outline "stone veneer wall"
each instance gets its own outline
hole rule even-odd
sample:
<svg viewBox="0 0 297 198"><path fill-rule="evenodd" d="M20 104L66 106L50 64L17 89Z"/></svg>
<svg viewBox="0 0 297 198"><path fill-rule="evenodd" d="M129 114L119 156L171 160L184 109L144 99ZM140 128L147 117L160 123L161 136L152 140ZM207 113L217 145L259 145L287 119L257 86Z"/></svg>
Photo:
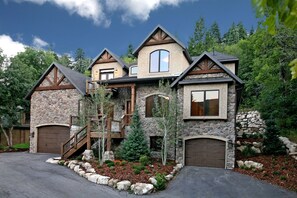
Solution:
<svg viewBox="0 0 297 198"><path fill-rule="evenodd" d="M38 135L37 126L46 125L61 125L68 126L69 124L70 115L77 115L78 105L78 101L81 97L81 96L76 89L68 89L64 90L58 90L40 91L36 91L32 94L31 99L31 113L30 130L30 134L35 133L34 138L30 137L30 152L37 152L37 137Z"/></svg>
<svg viewBox="0 0 297 198"><path fill-rule="evenodd" d="M236 116L236 131L238 136L242 136L244 134L242 133L251 134L258 133L262 134L265 132L266 124L265 126L265 121L261 119L260 113L257 111L244 111L242 112L238 112Z"/></svg>
<svg viewBox="0 0 297 198"><path fill-rule="evenodd" d="M222 138L225 138L227 142L230 140L235 144L235 122L236 94L235 85L228 85L228 93L227 112L228 110L227 116L227 120L206 120L208 121L200 120L195 120L183 121L181 116L180 120L182 127L182 131L181 129L179 138L188 138L197 136L201 135L207 137L214 136ZM226 158L226 169L230 169L234 168L235 155L235 151L234 144L230 147L227 143ZM183 159L184 153L183 147L181 146L176 149L177 161L181 163L184 163ZM180 110L182 114L182 107L183 103L183 89L181 86L178 90L178 103L181 104Z"/></svg>
<svg viewBox="0 0 297 198"><path fill-rule="evenodd" d="M157 118L146 118L145 115L145 101L147 97L151 95L160 94L158 90L158 84L147 84L143 85L137 85L136 90L136 107L138 108L139 114L144 132L147 138L148 143L150 144L150 136L161 136L161 134L158 130L158 126L156 121L155 119ZM170 159L174 159L174 145L172 145L170 149L169 147L168 154ZM151 155L155 157L161 157L160 152L152 152Z"/></svg>

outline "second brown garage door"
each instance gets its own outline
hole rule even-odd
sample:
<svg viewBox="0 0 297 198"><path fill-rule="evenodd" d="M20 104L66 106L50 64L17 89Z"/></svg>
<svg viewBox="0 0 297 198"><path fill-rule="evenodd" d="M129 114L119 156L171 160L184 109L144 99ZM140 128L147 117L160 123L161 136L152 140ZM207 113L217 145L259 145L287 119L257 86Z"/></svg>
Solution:
<svg viewBox="0 0 297 198"><path fill-rule="evenodd" d="M197 138L199 139L194 139L186 140L185 143L185 165L191 166L210 167L225 168L225 142L220 140L215 139L201 138Z"/></svg>
<svg viewBox="0 0 297 198"><path fill-rule="evenodd" d="M51 126L46 126L38 128L38 144L37 142L38 147L37 152L46 153L55 153L60 154L61 150L61 143L65 143L70 137L70 132L69 127L63 126L58 126L55 125Z"/></svg>

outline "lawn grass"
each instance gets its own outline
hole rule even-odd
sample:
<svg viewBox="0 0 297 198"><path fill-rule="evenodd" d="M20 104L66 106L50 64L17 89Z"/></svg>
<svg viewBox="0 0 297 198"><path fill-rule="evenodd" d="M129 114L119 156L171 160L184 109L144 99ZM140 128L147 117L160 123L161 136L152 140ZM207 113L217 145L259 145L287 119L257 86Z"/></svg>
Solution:
<svg viewBox="0 0 297 198"><path fill-rule="evenodd" d="M29 143L22 143L20 144L16 144L12 146L14 149L29 149L30 146Z"/></svg>

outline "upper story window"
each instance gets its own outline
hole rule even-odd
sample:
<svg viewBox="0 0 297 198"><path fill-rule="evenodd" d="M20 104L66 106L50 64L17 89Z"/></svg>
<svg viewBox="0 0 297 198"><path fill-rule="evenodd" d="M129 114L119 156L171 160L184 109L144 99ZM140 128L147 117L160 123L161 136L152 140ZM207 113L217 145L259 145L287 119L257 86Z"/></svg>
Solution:
<svg viewBox="0 0 297 198"><path fill-rule="evenodd" d="M219 116L219 90L208 90L204 91L192 91L191 94L191 116Z"/></svg>
<svg viewBox="0 0 297 198"><path fill-rule="evenodd" d="M158 107L156 106L159 106L159 108L164 105L168 105L169 98L166 96L158 94L159 95L152 95L146 98L145 115L145 117L151 117L155 116L153 114L154 109ZM158 105L156 104L157 102L158 104Z"/></svg>
<svg viewBox="0 0 297 198"><path fill-rule="evenodd" d="M100 80L106 80L113 79L114 77L114 69L101 69L100 72Z"/></svg>
<svg viewBox="0 0 297 198"><path fill-rule="evenodd" d="M133 75L137 75L138 71L138 66L131 66L130 69L130 74Z"/></svg>
<svg viewBox="0 0 297 198"><path fill-rule="evenodd" d="M158 72L168 72L169 70L169 52L165 50L156 50L150 54L150 71L151 73Z"/></svg>

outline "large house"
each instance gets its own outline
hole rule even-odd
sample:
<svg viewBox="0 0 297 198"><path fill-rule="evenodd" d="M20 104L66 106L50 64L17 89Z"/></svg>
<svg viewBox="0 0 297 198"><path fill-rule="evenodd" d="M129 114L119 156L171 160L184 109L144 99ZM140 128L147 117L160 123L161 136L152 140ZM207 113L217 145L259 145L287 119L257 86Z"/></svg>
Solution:
<svg viewBox="0 0 297 198"><path fill-rule="evenodd" d="M239 102L239 98L243 83L236 75L239 61L236 57L216 52L205 52L197 57L191 57L183 43L176 38L161 26L157 26L141 43L133 53L137 58L136 64L127 64L111 51L106 48L96 57L88 68L91 72L91 79L59 64L53 63L36 84L26 97L31 100L30 147L30 152L40 152L61 153L65 157L69 157L80 149L85 147L90 148L90 139L99 137L98 133L87 127L79 128L78 132L72 132L73 116L79 115L81 98L88 97L93 88L103 83L114 92L111 99L113 111L110 115L107 139L107 150L113 150L115 145L119 144L128 134L131 115L137 105L143 128L153 155L157 155L161 151L157 142L162 138L152 111L157 98L164 99L164 94L158 90L159 80L168 80L172 89L177 93L179 109L181 113L177 121L182 125L176 138L177 143L170 147L169 156L186 165L216 167L232 169L234 167L235 153L234 143L236 138L235 127L235 118Z"/></svg>

